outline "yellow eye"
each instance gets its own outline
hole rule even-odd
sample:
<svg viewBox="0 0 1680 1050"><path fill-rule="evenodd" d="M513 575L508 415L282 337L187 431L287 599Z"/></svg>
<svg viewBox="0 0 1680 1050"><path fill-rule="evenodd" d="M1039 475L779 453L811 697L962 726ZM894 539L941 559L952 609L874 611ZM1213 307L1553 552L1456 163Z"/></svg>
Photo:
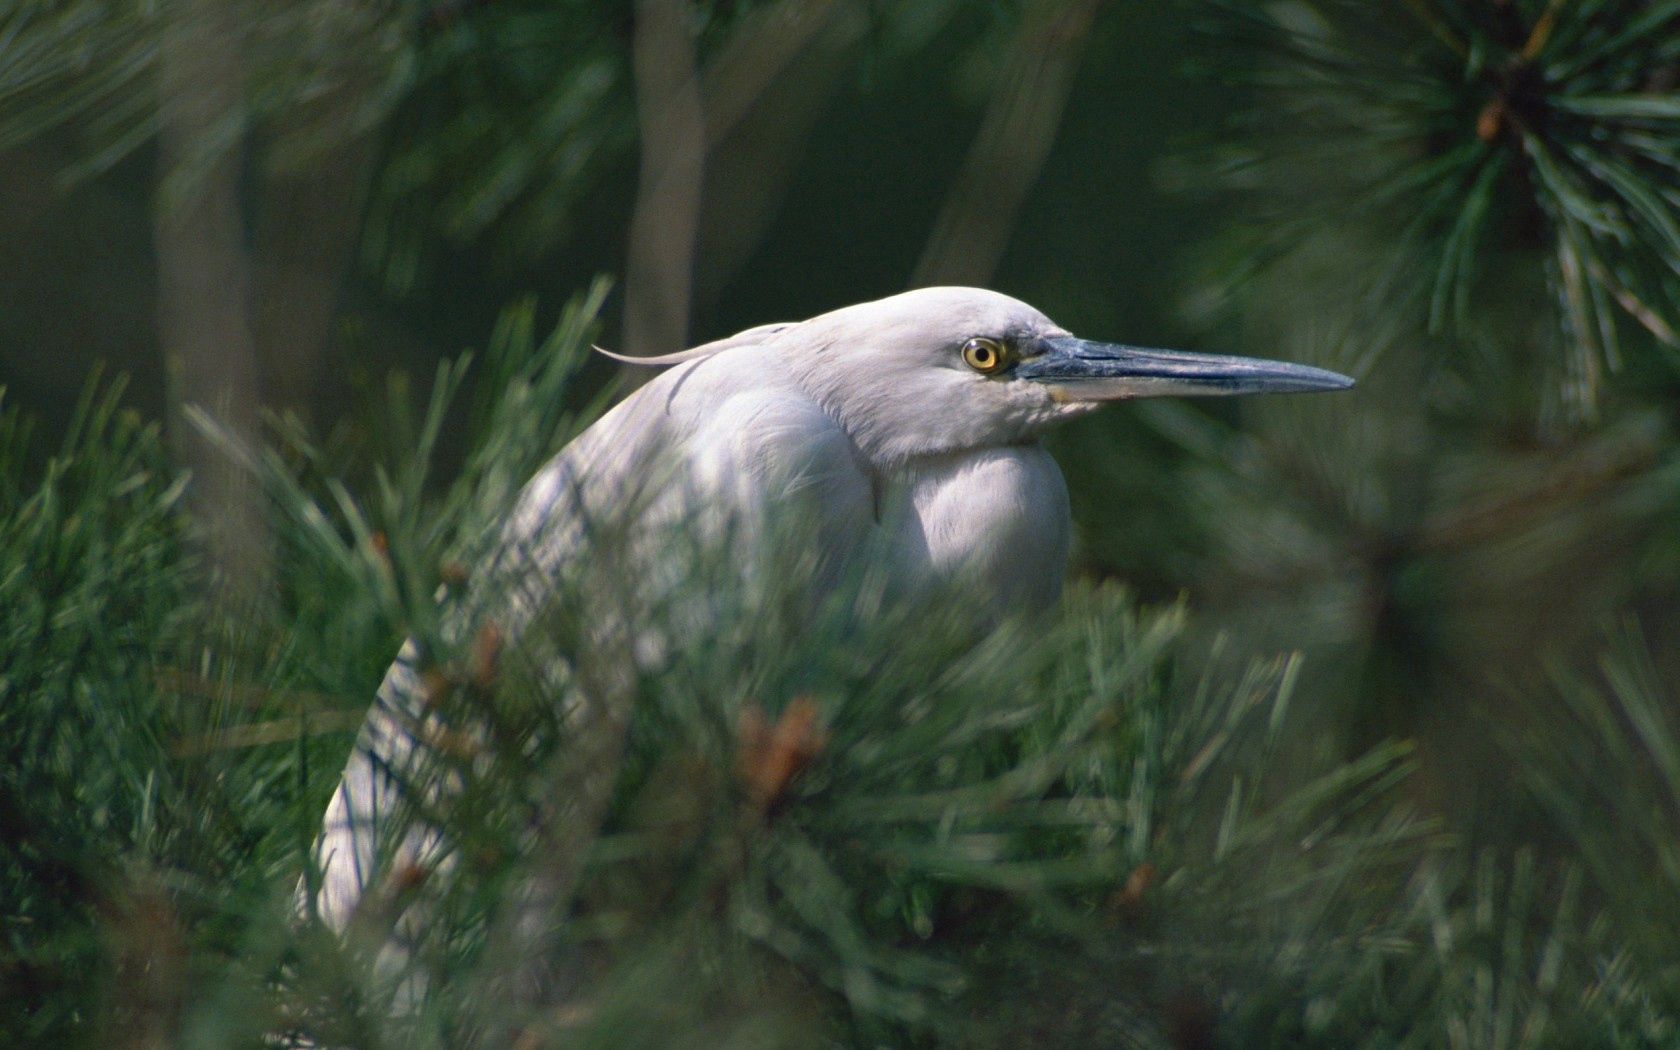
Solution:
<svg viewBox="0 0 1680 1050"><path fill-rule="evenodd" d="M962 358L967 365L980 373L990 375L1002 369L1008 363L1006 347L998 341L981 337L968 339L962 348Z"/></svg>

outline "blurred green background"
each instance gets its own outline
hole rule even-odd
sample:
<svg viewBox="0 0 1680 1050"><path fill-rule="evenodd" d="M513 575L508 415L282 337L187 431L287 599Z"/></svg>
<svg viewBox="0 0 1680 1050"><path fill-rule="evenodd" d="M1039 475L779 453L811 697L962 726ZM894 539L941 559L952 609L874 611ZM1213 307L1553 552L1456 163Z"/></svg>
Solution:
<svg viewBox="0 0 1680 1050"><path fill-rule="evenodd" d="M1675 628L1672 478L1673 350L1635 342L1610 376L1535 327L1548 310L1543 239L1499 214L1527 184L1513 171L1462 280L1485 292L1468 326L1425 323L1436 309L1379 297L1397 270L1439 261L1364 197L1458 136L1474 145L1486 87L1455 71L1443 102L1396 92L1384 102L1416 110L1362 115L1357 64L1339 70L1245 34L1262 21L1320 37L1350 19L1352 47L1391 13L1185 4L727 4L686 7L674 51L646 61L699 71L696 128L655 117L663 81L635 75L637 18L631 5L441 2L391 8L299 4L267 16L235 6L181 7L191 60L171 74L167 19L68 3L19 6L6 84L11 101L0 208L0 371L10 400L59 430L95 365L132 376L126 399L149 418L169 419L172 404L214 400L225 363L238 400L298 412L317 433L354 433L393 368L424 378L438 360L483 343L503 308L527 296L548 316L597 274L621 275L605 314L607 345L650 353L936 281L982 284L1027 299L1075 331L1136 343L1291 357L1358 372L1366 383L1340 405L1119 407L1056 437L1080 521L1080 571L1119 578L1157 600L1190 591L1213 630L1234 626L1255 650L1304 648L1351 744L1439 730L1455 806L1495 758L1456 759L1465 712L1534 667L1533 655L1588 652L1614 616L1635 608L1659 636ZM173 270L212 272L192 311L217 318L198 332L162 325ZM177 192L226 198L184 216L185 238L160 239ZM1394 68L1429 68L1405 50L1368 55L1374 95ZM210 100L170 133L171 90ZM604 362L589 369L579 396L614 379ZM652 177L666 152L680 159L669 184ZM1673 223L1672 188L1653 198ZM634 252L658 261L638 275ZM185 379L166 381L171 354Z"/></svg>
<svg viewBox="0 0 1680 1050"><path fill-rule="evenodd" d="M182 416L189 403L214 405L237 437L269 433L258 407L292 416L355 482L410 449L379 423L390 399L418 404L439 362L488 343L509 307L529 301L542 331L600 274L615 278L601 321L604 346L650 354L930 283L981 284L1026 300L1091 338L1307 361L1357 374L1361 385L1339 398L1118 406L1066 428L1050 442L1073 491L1078 579L1121 582L1150 604L1187 599L1190 632L1212 666L1301 651L1292 754L1328 748L1349 761L1387 740L1414 743L1416 768L1397 795L1498 871L1588 870L1593 904L1680 933L1680 715L1680 5L1657 0L1123 4L1084 0L985 2L406 0L396 3L16 0L0 6L0 380L7 404L41 420L8 492L41 474L95 368L132 377L122 402L163 425L173 466L190 468L209 566L260 580L265 534L251 486ZM577 407L629 378L595 359L565 395ZM1661 1018L1676 976L1659 948L1638 995ZM477 438L453 418L441 441L439 491ZM1525 1029L1489 1019L1459 1045L1523 1045ZM1481 901L1500 896L1503 874L1474 882ZM1541 944L1544 919L1513 920Z"/></svg>
<svg viewBox="0 0 1680 1050"><path fill-rule="evenodd" d="M1009 6L934 4L914 16L887 9L844 30L843 49L819 70L787 72L764 87L709 169L692 265L697 292L687 327L695 342L777 318L800 317L907 288L978 129L1021 14ZM468 106L470 119L531 120L517 108L543 99L415 99L362 140L333 141L279 173L255 141L241 159L242 208L254 229L247 245L259 346L285 357L261 329L300 308L322 313L320 344L292 351L307 360L301 383L276 391L330 423L392 364L425 374L438 358L481 343L503 306L532 294L551 312L598 273L623 273L639 174L633 122L615 128L576 179L545 152L558 144L532 140L508 196L469 222L437 214L403 251L424 261L418 273L387 282L388 259L362 239L369 183L385 175L380 166L444 133L423 122L456 118ZM1192 339L1176 305L1185 259L1199 237L1220 227L1218 206L1167 191L1158 171L1175 146L1202 137L1243 94L1191 74L1189 26L1181 10L1094 4L1091 22L1065 43L1072 74L1046 156L1021 165L1029 185L1016 212L998 218L1002 257L977 273L978 282L1028 300L1082 330L1168 346ZM135 406L160 417L165 407L152 227L160 158L148 142L92 177L75 174L91 129L72 124L6 152L3 364L11 394L61 423L84 378L97 361L133 374ZM628 9L563 4L615 63L599 120L633 121ZM561 37L519 39L520 56L562 65L581 45L572 24L545 26L531 14L526 21ZM521 209L554 181L572 199L533 230ZM439 172L407 206L425 212L465 194ZM311 270L313 299L283 306L287 266ZM608 313L608 341L616 345L621 286ZM782 110L798 105L796 128L779 128ZM474 156L453 163L510 163L505 156ZM736 20L775 19L777 12L757 9ZM497 171L468 171L473 180L490 181ZM471 71L448 70L471 85Z"/></svg>

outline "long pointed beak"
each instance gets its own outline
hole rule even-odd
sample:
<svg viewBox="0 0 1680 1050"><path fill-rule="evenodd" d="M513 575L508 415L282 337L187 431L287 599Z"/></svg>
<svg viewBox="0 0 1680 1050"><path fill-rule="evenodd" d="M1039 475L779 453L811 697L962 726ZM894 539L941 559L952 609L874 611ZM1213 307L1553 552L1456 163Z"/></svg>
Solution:
<svg viewBox="0 0 1680 1050"><path fill-rule="evenodd" d="M1352 378L1329 370L1281 361L1151 349L1087 341L1071 337L1052 337L1039 342L1040 353L1021 362L1015 369L1014 377L1046 383L1058 400L1073 402L1098 402L1162 396L1212 396L1340 390L1354 386Z"/></svg>

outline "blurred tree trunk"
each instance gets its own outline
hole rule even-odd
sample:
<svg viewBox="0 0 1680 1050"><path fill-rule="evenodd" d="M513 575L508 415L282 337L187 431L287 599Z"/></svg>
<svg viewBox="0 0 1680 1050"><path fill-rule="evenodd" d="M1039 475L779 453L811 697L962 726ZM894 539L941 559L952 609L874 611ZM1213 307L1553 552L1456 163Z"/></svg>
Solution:
<svg viewBox="0 0 1680 1050"><path fill-rule="evenodd" d="M661 282L632 280L627 289L626 345L652 335L645 352L666 352L687 342L686 326L694 305L713 302L761 241L775 217L803 147L871 29L871 14L861 7L836 0L789 0L766 5L746 16L700 72L698 98L681 95L677 109L656 116L644 109L643 182L632 232L631 260L652 259L642 272L662 271ZM664 4L663 23L640 22L638 80L644 101L655 101L662 77L694 61L689 36L660 38L675 23L670 10L682 4ZM652 179L660 145L648 140L651 133L663 134L665 153L698 146L698 156L684 156L683 178L659 184ZM664 304L673 314L680 304L681 316L656 320L659 307L650 291L658 287L681 289L680 300ZM674 64L659 55L679 43L687 50ZM663 232L655 223L658 218L679 220ZM644 327L631 331L630 315L643 318ZM631 369L632 382L647 377L641 369ZM655 256L664 245L680 254Z"/></svg>
<svg viewBox="0 0 1680 1050"><path fill-rule="evenodd" d="M641 0L636 4L633 55L642 155L638 194L631 223L626 265L625 348L630 353L665 353L686 346L706 145L690 5L686 0Z"/></svg>
<svg viewBox="0 0 1680 1050"><path fill-rule="evenodd" d="M237 27L232 12L218 0L181 0L164 28L159 79L159 190L155 206L154 233L157 262L159 340L166 368L171 437L180 463L193 474L192 507L201 524L220 598L243 600L262 594L273 573L260 489L254 478L186 418L186 409L197 405L212 414L235 440L252 445L258 435L258 371L250 323L250 280L240 199L243 123L240 113L241 71Z"/></svg>
<svg viewBox="0 0 1680 1050"><path fill-rule="evenodd" d="M1019 209L1049 155L1093 20L1103 0L1035 0L1026 12L1006 63L998 73L979 131L941 211L911 281L911 287L935 284L983 285L991 279L1012 234Z"/></svg>
<svg viewBox="0 0 1680 1050"><path fill-rule="evenodd" d="M704 70L705 129L708 150L696 293L701 305L714 301L763 238L776 215L803 148L870 28L869 14L858 6L829 0L804 0L766 7L748 19Z"/></svg>
<svg viewBox="0 0 1680 1050"><path fill-rule="evenodd" d="M253 288L252 319L263 403L312 419L323 358L333 343L346 282L354 264L377 163L392 50L407 38L390 34L391 11L377 0L317 0L308 8L309 39L330 43L330 61L316 86L264 120L263 170L250 222Z"/></svg>

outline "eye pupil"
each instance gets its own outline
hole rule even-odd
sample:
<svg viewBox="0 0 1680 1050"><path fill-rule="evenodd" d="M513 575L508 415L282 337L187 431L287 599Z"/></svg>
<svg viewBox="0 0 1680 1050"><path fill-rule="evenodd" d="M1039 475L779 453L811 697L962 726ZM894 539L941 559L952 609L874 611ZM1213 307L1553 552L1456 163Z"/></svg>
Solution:
<svg viewBox="0 0 1680 1050"><path fill-rule="evenodd" d="M963 345L963 359L971 368L983 373L990 373L999 369L1004 362L1004 352L1002 347L992 339L974 338Z"/></svg>

